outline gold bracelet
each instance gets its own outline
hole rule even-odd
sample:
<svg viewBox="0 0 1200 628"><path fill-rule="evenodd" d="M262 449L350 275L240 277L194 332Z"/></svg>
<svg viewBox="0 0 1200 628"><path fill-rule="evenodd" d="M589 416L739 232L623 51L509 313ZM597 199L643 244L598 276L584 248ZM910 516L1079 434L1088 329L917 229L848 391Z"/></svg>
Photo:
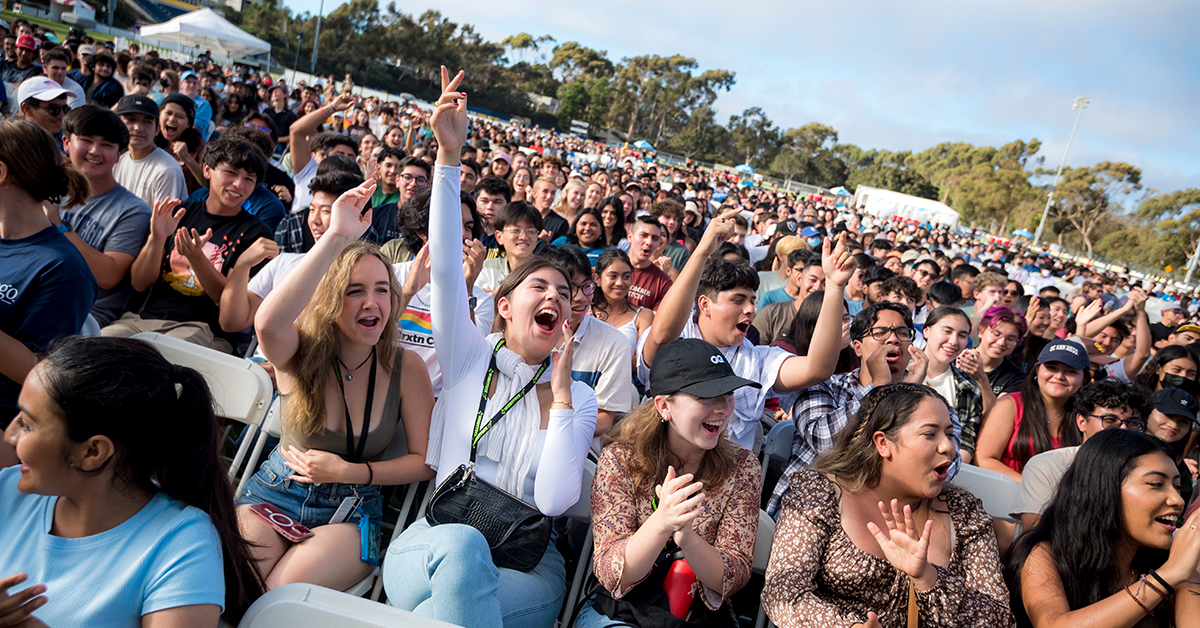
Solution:
<svg viewBox="0 0 1200 628"><path fill-rule="evenodd" d="M573 406L570 401L558 400L554 400L551 405L560 404L565 405L568 409L573 410Z"/></svg>

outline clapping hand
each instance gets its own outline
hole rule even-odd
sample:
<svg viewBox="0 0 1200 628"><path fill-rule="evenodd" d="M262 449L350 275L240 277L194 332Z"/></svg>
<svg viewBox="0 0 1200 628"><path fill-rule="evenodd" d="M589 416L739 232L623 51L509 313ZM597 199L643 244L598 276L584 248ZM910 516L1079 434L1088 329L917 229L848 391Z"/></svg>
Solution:
<svg viewBox="0 0 1200 628"><path fill-rule="evenodd" d="M909 345L908 350L912 360L909 366L907 374L904 379L905 382L916 384L923 384L927 373L928 365L928 359L924 352L919 349L914 345Z"/></svg>
<svg viewBox="0 0 1200 628"><path fill-rule="evenodd" d="M165 198L155 203L152 213L150 228L152 237L162 241L175 232L182 218L186 214L186 209L182 208L175 210L181 203L180 199Z"/></svg>
<svg viewBox="0 0 1200 628"><path fill-rule="evenodd" d="M974 349L965 349L956 359L956 366L966 374L973 377L981 369L981 357L978 351Z"/></svg>
<svg viewBox="0 0 1200 628"><path fill-rule="evenodd" d="M252 268L267 259L273 259L279 255L279 245L272 239L265 237L259 237L238 259L237 266L244 266Z"/></svg>
<svg viewBox="0 0 1200 628"><path fill-rule="evenodd" d="M204 245L208 243L213 234L211 228L201 235L194 229L183 227L177 230L175 234L175 249L182 255L194 266L206 260L203 250Z"/></svg>
<svg viewBox="0 0 1200 628"><path fill-rule="evenodd" d="M674 468L670 466L662 484L655 487L655 494L658 500L658 507L650 518L656 519L665 532L669 532L678 543L680 533L691 529L692 521L701 514L701 505L705 495L702 491L704 485L700 482L693 482L693 474L676 475Z"/></svg>
<svg viewBox="0 0 1200 628"><path fill-rule="evenodd" d="M476 239L463 242L463 265L464 275L469 294L482 269L482 265L487 253L487 248L483 243Z"/></svg>
<svg viewBox="0 0 1200 628"><path fill-rule="evenodd" d="M1103 301L1100 299L1095 299L1082 308L1076 315L1075 320L1077 332L1081 335L1085 335L1087 324L1098 316L1101 312L1103 308Z"/></svg>
<svg viewBox="0 0 1200 628"><path fill-rule="evenodd" d="M923 530L918 529L913 518L911 506L905 505L901 511L898 500L893 499L889 507L881 501L878 506L887 525L887 532L883 531L873 522L867 522L868 531L873 535L890 564L911 577L919 590L927 590L936 584L936 572L928 560L928 553L933 523L932 515L926 522Z"/></svg>

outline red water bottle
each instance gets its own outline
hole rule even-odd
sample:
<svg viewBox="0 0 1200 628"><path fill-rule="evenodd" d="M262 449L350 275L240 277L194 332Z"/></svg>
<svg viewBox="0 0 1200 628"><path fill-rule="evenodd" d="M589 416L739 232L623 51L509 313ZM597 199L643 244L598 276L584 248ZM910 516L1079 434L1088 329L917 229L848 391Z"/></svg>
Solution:
<svg viewBox="0 0 1200 628"><path fill-rule="evenodd" d="M695 574L685 559L677 559L670 567L663 583L664 589L668 597L670 612L681 620L685 620L692 603L694 596L693 586L697 581Z"/></svg>

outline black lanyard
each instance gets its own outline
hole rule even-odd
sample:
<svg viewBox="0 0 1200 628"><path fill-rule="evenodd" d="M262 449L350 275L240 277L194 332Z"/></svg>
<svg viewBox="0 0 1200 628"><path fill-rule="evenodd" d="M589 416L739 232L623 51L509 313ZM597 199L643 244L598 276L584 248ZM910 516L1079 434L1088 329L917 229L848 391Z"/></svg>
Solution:
<svg viewBox="0 0 1200 628"><path fill-rule="evenodd" d="M335 362L335 374L343 396L343 402L345 410L347 453L348 460L353 463L360 462L365 450L375 391L377 368L377 361L374 357L375 351L373 347L368 380L368 391L366 397L361 437L359 438L357 448L354 444L354 430L346 399L346 395L339 367Z"/></svg>
<svg viewBox="0 0 1200 628"><path fill-rule="evenodd" d="M513 407L535 386L550 364L549 357L543 362L531 380L524 386L522 390L502 406L487 424L482 424L485 409L488 399L488 393L494 376L497 371L497 353L505 343L505 339L501 339L494 349L484 383L479 407L474 425L470 458L471 464L475 463L478 444L482 437Z"/></svg>

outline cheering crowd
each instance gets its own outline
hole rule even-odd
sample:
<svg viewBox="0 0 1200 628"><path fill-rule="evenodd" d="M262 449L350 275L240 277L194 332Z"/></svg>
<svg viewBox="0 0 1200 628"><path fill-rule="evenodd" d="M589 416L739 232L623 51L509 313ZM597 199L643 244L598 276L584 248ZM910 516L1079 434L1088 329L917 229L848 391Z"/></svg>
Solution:
<svg viewBox="0 0 1200 628"><path fill-rule="evenodd" d="M202 58L184 65L135 48L114 53L80 37L55 46L28 23L0 24L6 36L0 71L18 94L0 123L0 530L0 626L213 626L236 622L262 592L297 581L345 591L379 570L388 604L466 627L554 626L584 537L562 514L590 498L594 583L570 615L575 626L738 626L762 608L778 627L1200 626L1197 401L1200 327L1193 295L948 227L869 215L831 200L751 187L724 173L665 166L622 148L467 115L468 83L442 69L442 95L429 107L352 96L349 84L296 85ZM238 495L227 479L222 431L205 378L131 335L156 332L262 364L277 390L282 434ZM980 498L952 481L966 470L1020 483L1013 524L990 517ZM430 504L389 543L380 530L396 488L429 480ZM764 436L784 421L795 427L789 460L761 467ZM776 523L766 576L751 574L761 509ZM281 530L263 510L290 516L302 532ZM591 495L580 494L585 471L594 468Z"/></svg>

